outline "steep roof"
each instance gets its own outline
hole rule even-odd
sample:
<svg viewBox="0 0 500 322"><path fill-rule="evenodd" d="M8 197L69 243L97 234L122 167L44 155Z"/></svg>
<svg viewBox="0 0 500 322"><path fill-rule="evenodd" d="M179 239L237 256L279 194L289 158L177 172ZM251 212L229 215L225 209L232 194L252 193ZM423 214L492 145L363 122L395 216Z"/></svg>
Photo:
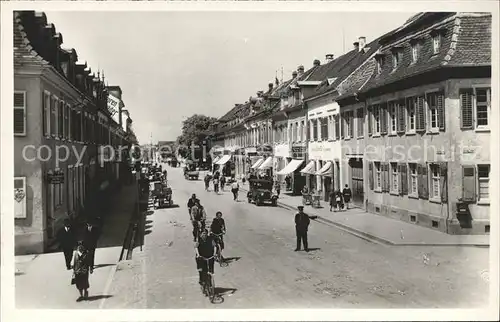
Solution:
<svg viewBox="0 0 500 322"><path fill-rule="evenodd" d="M380 55L384 58L380 75L374 72L364 88L365 91L402 80L409 77L446 66L468 66L491 65L491 14L475 14L461 13L435 21L433 25L423 30L417 31L398 39L391 41L380 50ZM439 52L434 55L431 31L440 29L441 34L441 43ZM410 39L420 39L421 45L418 60L413 64ZM392 61L392 49L397 46L401 48L403 53L397 69L393 70Z"/></svg>
<svg viewBox="0 0 500 322"><path fill-rule="evenodd" d="M14 42L13 46L14 52L14 68L15 68L27 65L49 65L49 63L40 56L33 48L24 29L21 17L19 12L14 12L13 21L13 32Z"/></svg>

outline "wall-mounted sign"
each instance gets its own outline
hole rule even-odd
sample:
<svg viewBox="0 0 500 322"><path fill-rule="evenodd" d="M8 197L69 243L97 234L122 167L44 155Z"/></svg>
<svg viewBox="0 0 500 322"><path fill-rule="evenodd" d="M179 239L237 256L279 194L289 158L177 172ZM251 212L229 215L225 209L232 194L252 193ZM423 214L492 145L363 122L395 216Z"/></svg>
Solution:
<svg viewBox="0 0 500 322"><path fill-rule="evenodd" d="M54 170L56 171L49 170L47 174L47 179L49 184L60 184L64 183L64 172L63 172L60 170Z"/></svg>
<svg viewBox="0 0 500 322"><path fill-rule="evenodd" d="M306 146L292 145L291 152L292 150L292 158L297 159L305 159L307 153Z"/></svg>

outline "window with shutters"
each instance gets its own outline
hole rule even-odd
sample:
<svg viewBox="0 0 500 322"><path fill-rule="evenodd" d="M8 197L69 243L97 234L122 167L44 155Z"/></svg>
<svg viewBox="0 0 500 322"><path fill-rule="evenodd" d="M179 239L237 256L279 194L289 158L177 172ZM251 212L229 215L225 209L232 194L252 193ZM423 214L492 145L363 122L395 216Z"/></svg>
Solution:
<svg viewBox="0 0 500 322"><path fill-rule="evenodd" d="M400 133L404 133L406 130L406 110L405 101L404 99L397 101L397 132Z"/></svg>
<svg viewBox="0 0 500 322"><path fill-rule="evenodd" d="M327 117L323 117L322 119L321 117L321 126L322 140L326 141L327 139L328 141L328 119Z"/></svg>
<svg viewBox="0 0 500 322"><path fill-rule="evenodd" d="M438 106L442 103L442 93L429 93L426 100L429 117L427 121L428 127L428 131L434 132L438 132L440 127L440 122L439 118L444 116L440 115L440 111Z"/></svg>
<svg viewBox="0 0 500 322"><path fill-rule="evenodd" d="M359 138L363 138L364 136L364 125L365 121L364 116L364 110L363 108L359 108L358 110L357 108L357 137Z"/></svg>
<svg viewBox="0 0 500 322"><path fill-rule="evenodd" d="M416 129L416 104L417 98L415 97L410 97L412 98L408 98L406 102L407 102L407 132L410 133L415 133Z"/></svg>
<svg viewBox="0 0 500 322"><path fill-rule="evenodd" d="M350 138L354 138L354 111L349 111L348 114L348 120L347 118L348 126L349 127L347 133L348 134Z"/></svg>
<svg viewBox="0 0 500 322"><path fill-rule="evenodd" d="M61 140L64 136L64 113L65 105L64 101L60 100L59 102L58 109L58 136Z"/></svg>
<svg viewBox="0 0 500 322"><path fill-rule="evenodd" d="M48 91L44 91L43 98L43 108L42 106L43 112L43 126L44 134L45 136L49 136L51 132L50 133L50 129L51 123L50 125L51 111L51 95Z"/></svg>
<svg viewBox="0 0 500 322"><path fill-rule="evenodd" d="M430 186L429 193L430 191L430 199L436 200L437 201L441 201L441 193L440 180L441 182L440 173L440 168L438 164L429 164Z"/></svg>
<svg viewBox="0 0 500 322"><path fill-rule="evenodd" d="M26 218L27 215L26 210L26 202L27 198L26 195L27 191L26 186L26 177L14 177L14 218Z"/></svg>
<svg viewBox="0 0 500 322"><path fill-rule="evenodd" d="M343 113L343 121L345 125L345 138L348 139L352 137L351 134L351 130L350 115L350 111L348 111Z"/></svg>
<svg viewBox="0 0 500 322"><path fill-rule="evenodd" d="M19 136L25 136L26 134L26 91L14 91L14 102L13 106L14 110L14 125L13 127L14 131L14 135Z"/></svg>
<svg viewBox="0 0 500 322"><path fill-rule="evenodd" d="M333 116L329 116L328 119L328 140L333 140L334 138L334 127Z"/></svg>
<svg viewBox="0 0 500 322"><path fill-rule="evenodd" d="M382 174L381 163L379 162L374 162L375 168L375 188L374 186L375 191L382 191Z"/></svg>
<svg viewBox="0 0 500 322"><path fill-rule="evenodd" d="M390 192L392 193L399 194L399 181L400 181L398 168L398 164L396 163L390 163L390 171L391 175L390 188Z"/></svg>
<svg viewBox="0 0 500 322"><path fill-rule="evenodd" d="M381 131L381 119L380 104L379 106L378 104L373 106L373 112L372 110L373 118L373 135L380 135Z"/></svg>
<svg viewBox="0 0 500 322"><path fill-rule="evenodd" d="M478 165L477 167L478 181L478 201L484 203L489 203L489 189L490 177L489 179L490 171L490 165Z"/></svg>
<svg viewBox="0 0 500 322"><path fill-rule="evenodd" d="M473 89L465 89L460 91L460 96L461 118L461 129L473 129L473 97L474 93Z"/></svg>
<svg viewBox="0 0 500 322"><path fill-rule="evenodd" d="M476 96L476 128L487 128L489 124L490 102L490 89L482 88L477 88L475 98Z"/></svg>
<svg viewBox="0 0 500 322"><path fill-rule="evenodd" d="M409 163L408 165L409 179L409 196L416 197L418 197L418 181L417 164L415 163Z"/></svg>
<svg viewBox="0 0 500 322"><path fill-rule="evenodd" d="M340 117L339 115L335 115L334 120L335 118L335 139L338 140L340 139Z"/></svg>
<svg viewBox="0 0 500 322"><path fill-rule="evenodd" d="M57 137L58 135L58 131L59 127L58 122L58 101L59 101L57 97L53 97L51 103L52 101L51 110L51 121L50 119L51 127L51 134L53 137Z"/></svg>
<svg viewBox="0 0 500 322"><path fill-rule="evenodd" d="M313 141L318 141L318 119L314 119L313 121L312 119L313 127Z"/></svg>
<svg viewBox="0 0 500 322"><path fill-rule="evenodd" d="M69 121L70 115L70 107L69 105L65 105L65 110L64 117L65 127L64 125L65 131L65 138L69 140L70 138L70 125Z"/></svg>
<svg viewBox="0 0 500 322"><path fill-rule="evenodd" d="M398 134L397 133L397 103L394 101L392 101L388 103L389 118L389 134L394 135Z"/></svg>

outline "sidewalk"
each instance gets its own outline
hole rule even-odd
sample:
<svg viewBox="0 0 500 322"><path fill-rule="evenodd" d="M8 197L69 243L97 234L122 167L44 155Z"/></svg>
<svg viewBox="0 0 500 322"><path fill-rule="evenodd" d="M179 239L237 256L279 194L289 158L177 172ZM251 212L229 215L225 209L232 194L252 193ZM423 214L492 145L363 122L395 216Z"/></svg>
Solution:
<svg viewBox="0 0 500 322"><path fill-rule="evenodd" d="M451 235L413 224L366 212L359 208L355 208L339 212L329 212L329 206L326 202L322 202L323 208L319 208L315 209L310 206L305 206L305 212L310 215L314 216L318 216L317 220L325 223L334 225L358 237L386 244L397 246L468 246L489 247L489 235ZM302 196L292 196L281 194L278 200L278 205L283 208L293 211L297 211L297 206L302 204ZM240 190L244 191L248 191L246 183Z"/></svg>
<svg viewBox="0 0 500 322"><path fill-rule="evenodd" d="M60 252L46 254L19 256L15 257L16 270L15 275L16 308L42 309L99 308L102 300L113 295L107 294L109 287L109 283L114 274L130 219L136 202L136 186L134 185L125 186L112 197L112 209L107 215L103 216L103 226L95 256L95 271L90 277L89 301L75 302L79 295L75 286L70 284L72 272L65 269L64 255Z"/></svg>

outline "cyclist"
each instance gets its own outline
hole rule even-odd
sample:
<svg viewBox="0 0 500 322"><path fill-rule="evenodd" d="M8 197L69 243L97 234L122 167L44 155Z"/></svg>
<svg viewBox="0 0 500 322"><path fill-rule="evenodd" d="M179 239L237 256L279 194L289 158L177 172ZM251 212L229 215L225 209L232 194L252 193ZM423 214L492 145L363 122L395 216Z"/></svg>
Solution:
<svg viewBox="0 0 500 322"><path fill-rule="evenodd" d="M199 273L199 284L203 286L204 278L207 273L213 276L214 270L214 256L216 249L216 245L212 237L208 236L208 232L205 228L200 235L200 239L196 242L195 247L195 256L197 265L197 269Z"/></svg>
<svg viewBox="0 0 500 322"><path fill-rule="evenodd" d="M196 194L192 194L192 196L188 201L187 206L189 210L189 213L191 213L191 208L195 205L198 200L199 202L199 199L197 199Z"/></svg>
<svg viewBox="0 0 500 322"><path fill-rule="evenodd" d="M224 248L223 234L227 233L226 232L226 228L224 219L222 217L222 212L218 211L216 214L216 218L213 219L210 230L211 230L211 232L214 236L216 243L220 249L220 254Z"/></svg>
<svg viewBox="0 0 500 322"><path fill-rule="evenodd" d="M202 207L198 199L195 204L191 209L190 213L191 219L193 226L193 236L195 242L197 237L197 232L201 229L205 229L206 213L203 206Z"/></svg>

